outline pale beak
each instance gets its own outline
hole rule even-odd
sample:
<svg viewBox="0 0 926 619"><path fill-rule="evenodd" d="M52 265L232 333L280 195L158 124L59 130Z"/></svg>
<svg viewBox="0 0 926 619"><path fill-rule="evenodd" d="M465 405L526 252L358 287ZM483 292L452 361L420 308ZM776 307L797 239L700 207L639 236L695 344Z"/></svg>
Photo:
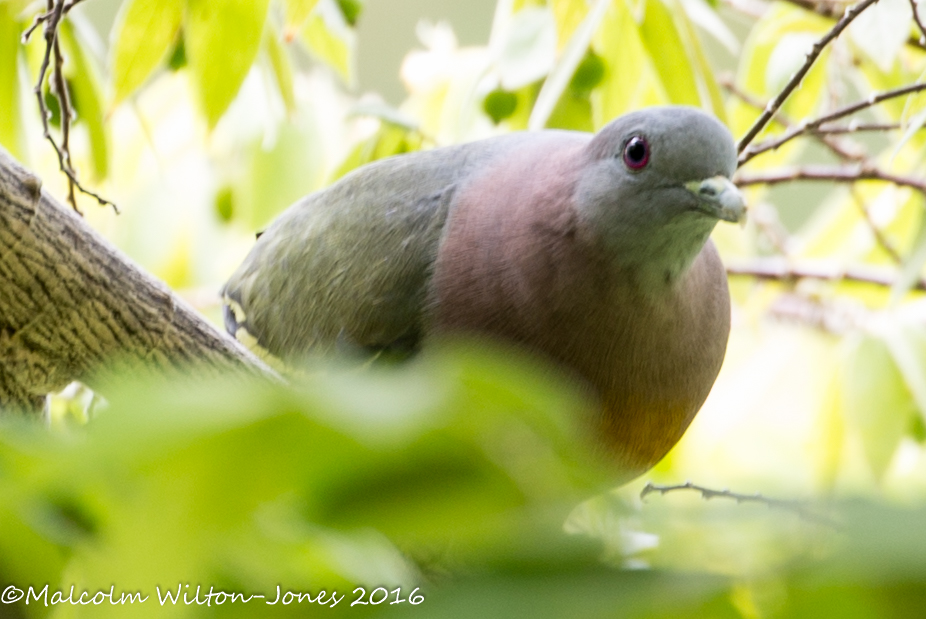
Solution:
<svg viewBox="0 0 926 619"><path fill-rule="evenodd" d="M722 220L737 223L745 220L746 208L744 197L737 187L726 177L720 175L704 180L692 181L685 184L685 188L695 195L698 199L699 210Z"/></svg>

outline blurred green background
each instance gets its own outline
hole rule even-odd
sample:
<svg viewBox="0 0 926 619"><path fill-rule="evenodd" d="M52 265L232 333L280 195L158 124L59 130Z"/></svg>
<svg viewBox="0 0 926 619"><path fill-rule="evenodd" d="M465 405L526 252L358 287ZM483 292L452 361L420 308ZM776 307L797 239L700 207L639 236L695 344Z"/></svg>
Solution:
<svg viewBox="0 0 926 619"><path fill-rule="evenodd" d="M916 285L926 261L923 195L909 187L866 181L749 187L750 220L745 227L719 226L713 237L726 263L747 271L767 261L828 276L771 280L732 275L733 330L725 364L713 392L680 444L652 471L622 488L613 488L613 470L595 458L581 429L588 403L537 361L454 342L402 367L361 370L333 367L291 390L228 383L144 384L127 377L106 391L107 403L91 407L92 394L76 384L54 398L50 430L4 421L0 434L0 587L0 616L262 616L267 613L474 617L915 617L926 607L926 425L926 308ZM673 0L484 0L465 3L386 0L87 0L76 7L60 31L76 116L72 152L83 181L120 205L121 216L81 199L88 222L219 324L217 290L253 244L254 234L293 201L372 159L529 128L555 127L591 131L628 110L664 103L694 104L718 115L738 138L760 113L725 83L763 105L775 95L834 21L788 2ZM784 107L784 117L796 122L922 78L926 64L907 0L881 0L829 47ZM38 174L57 197L67 192L52 152L43 140L31 89L42 53L41 37L18 41L41 6L21 0L0 0L0 144ZM860 121L897 124L896 130L835 136L855 160L806 138L751 160L740 172L758 175L803 165L871 165L919 180L924 174L924 97L914 94L868 109ZM185 586L248 593L337 591L347 597L334 608L233 603L160 606L155 591ZM48 585L50 590L141 592L150 600L134 606L11 603L17 590ZM802 502L798 508L702 499L694 491L638 498L644 484L685 482ZM356 587L389 592L389 602L350 606ZM877 274L887 285L864 284L844 274ZM784 130L780 121L760 135L760 140Z"/></svg>

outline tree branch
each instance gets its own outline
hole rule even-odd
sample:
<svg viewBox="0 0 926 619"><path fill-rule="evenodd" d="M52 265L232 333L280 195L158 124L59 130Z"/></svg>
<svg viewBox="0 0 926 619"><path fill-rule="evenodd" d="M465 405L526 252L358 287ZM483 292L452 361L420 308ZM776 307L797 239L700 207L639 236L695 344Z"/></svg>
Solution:
<svg viewBox="0 0 926 619"><path fill-rule="evenodd" d="M775 508L793 512L802 518L831 526L835 524L829 519L809 510L804 502L768 498L759 493L748 495L733 492L727 489L716 490L697 485L689 481L683 484L673 485L656 485L650 482L645 485L640 494L641 500L650 494L657 493L664 495L674 492L689 490L700 493L704 500L723 498L734 500L738 503L758 503L771 508Z"/></svg>
<svg viewBox="0 0 926 619"><path fill-rule="evenodd" d="M849 281L885 287L892 287L896 281L896 274L880 269L859 267L842 269L832 267L807 264L793 264L783 260L766 258L740 262L732 262L726 265L727 274L734 277L742 276L765 280L784 281L796 281L802 279L813 279L838 282ZM926 282L918 279L911 289L926 291Z"/></svg>
<svg viewBox="0 0 926 619"><path fill-rule="evenodd" d="M926 28L920 18L918 11L918 0L909 0L914 20L920 32L919 45L926 45Z"/></svg>
<svg viewBox="0 0 926 619"><path fill-rule="evenodd" d="M852 143L847 144L840 140L832 138L829 133L824 131L812 131L811 134L827 147L838 157L844 160L858 162L864 160L865 156L856 144ZM719 83L734 95L748 105L757 109L762 110L766 108L768 104L764 103L738 87L732 77L728 75L719 77ZM790 130L797 124L780 112L776 117L776 121L783 125Z"/></svg>
<svg viewBox="0 0 926 619"><path fill-rule="evenodd" d="M813 131L826 124L856 113L886 100L926 90L926 83L917 83L872 95L865 99L838 109L833 112L793 127L780 136L740 151L739 166L741 166L757 155L770 150L774 150L791 140L805 133Z"/></svg>
<svg viewBox="0 0 926 619"><path fill-rule="evenodd" d="M114 203L83 187L71 163L69 140L69 129L73 111L63 73L64 58L61 52L58 34L58 27L62 18L82 0L47 0L46 12L37 15L33 23L22 36L22 43L26 43L33 32L40 24L44 24L43 34L46 46L37 81L33 91L36 97L43 126L43 135L52 146L57 156L60 170L68 179L68 200L74 210L80 213L74 192L75 188L84 194L93 197L102 205L110 205L118 213L118 208ZM62 132L62 142L60 146L52 136L49 125L49 113L45 104L43 86L51 61L54 54L54 64L51 90L55 95L59 104Z"/></svg>
<svg viewBox="0 0 926 619"><path fill-rule="evenodd" d="M739 142L737 151L742 153L778 111L784 102L798 86L824 49L833 40L860 14L878 0L863 0L845 12L845 15L835 24L833 28L814 44L810 52L806 55L805 62L789 81L779 94L768 104L763 112L743 138Z"/></svg>
<svg viewBox="0 0 926 619"><path fill-rule="evenodd" d="M876 180L913 188L926 196L926 182L916 178L887 173L874 166L807 166L788 167L767 173L745 174L737 175L735 183L740 186L763 184L771 185L796 181L829 181L843 183L853 183L865 180Z"/></svg>
<svg viewBox="0 0 926 619"><path fill-rule="evenodd" d="M837 1L825 0L785 0L790 3L829 19L837 19L844 14L847 3ZM926 41L912 36L907 39L906 44L921 49L926 49Z"/></svg>
<svg viewBox="0 0 926 619"><path fill-rule="evenodd" d="M146 368L165 375L180 372L195 364L208 374L235 371L247 376L278 379L277 375L231 337L215 328L160 282L151 277L89 227L76 213L62 206L41 189L41 182L0 150L0 409L33 411L42 404L45 395L78 379L96 390L114 364Z"/></svg>

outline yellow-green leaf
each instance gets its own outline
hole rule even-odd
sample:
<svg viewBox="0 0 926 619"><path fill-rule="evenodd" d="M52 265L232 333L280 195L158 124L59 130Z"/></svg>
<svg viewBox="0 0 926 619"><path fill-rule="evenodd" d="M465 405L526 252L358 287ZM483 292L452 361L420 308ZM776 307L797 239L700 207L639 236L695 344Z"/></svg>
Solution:
<svg viewBox="0 0 926 619"><path fill-rule="evenodd" d="M610 0L598 0L580 25L573 29L571 38L566 46L561 52L553 68L544 82L530 117L529 126L533 129L542 129L556 109L563 94L584 58L588 56L589 47L592 39L607 11Z"/></svg>
<svg viewBox="0 0 926 619"><path fill-rule="evenodd" d="M287 41L291 41L301 30L318 2L318 0L285 0L284 36Z"/></svg>
<svg viewBox="0 0 926 619"><path fill-rule="evenodd" d="M767 101L779 93L781 76L786 81L800 66L804 59L803 53L810 49L793 49L796 43L808 45L832 28L832 22L799 8L779 2L772 5L753 27L743 46L737 78L740 87L758 99ZM783 107L784 113L798 122L811 114L824 98L821 94L825 81L828 64L829 48L826 48L805 77L800 88L790 96ZM734 135L744 133L756 118L756 109L744 105L737 106L730 118ZM767 165L780 164L792 156L794 145L787 145L777 151L763 155L762 162ZM779 126L770 124L758 139L780 130Z"/></svg>
<svg viewBox="0 0 926 619"><path fill-rule="evenodd" d="M17 20L11 5L6 2L0 2L0 111L0 143L16 157L22 159L23 154L20 142L20 128L22 124L20 117L18 63L19 38L22 26Z"/></svg>
<svg viewBox="0 0 926 619"><path fill-rule="evenodd" d="M355 169L373 161L399 154L416 151L421 148L422 140L420 133L392 123L383 122L378 132L355 146L342 163L332 175L331 182L335 181Z"/></svg>
<svg viewBox="0 0 926 619"><path fill-rule="evenodd" d="M589 11L588 3L584 0L551 0L551 6L556 23L557 39L557 49L561 51L566 46Z"/></svg>
<svg viewBox="0 0 926 619"><path fill-rule="evenodd" d="M281 97L288 111L292 112L295 108L295 96L293 82L293 72L289 57L276 29L268 23L265 33L265 47Z"/></svg>
<svg viewBox="0 0 926 619"><path fill-rule="evenodd" d="M256 57L260 44L268 9L269 0L187 0L187 9L184 25L185 49L202 108L210 128L216 124L236 96Z"/></svg>
<svg viewBox="0 0 926 619"><path fill-rule="evenodd" d="M848 341L843 359L841 378L841 396L846 420L854 427L861 439L866 457L876 477L882 477L890 463L897 446L909 427L916 406L902 374L895 363L889 348L881 338L867 334L860 334Z"/></svg>
<svg viewBox="0 0 926 619"><path fill-rule="evenodd" d="M96 68L85 50L85 44L70 20L63 20L59 26L59 35L66 49L68 61L66 65L66 76L72 89L72 97L79 120L88 130L94 178L98 180L107 177L109 165L109 153L101 84Z"/></svg>
<svg viewBox="0 0 926 619"><path fill-rule="evenodd" d="M112 81L114 105L119 103L129 96L145 82L155 69L162 65L174 42L181 26L184 0L130 0L120 8L114 31L114 40L111 50Z"/></svg>
<svg viewBox="0 0 926 619"><path fill-rule="evenodd" d="M695 76L695 68L691 60L691 56L674 21L673 15L662 0L648 0L645 5L645 13L640 28L641 38L671 103L700 106L701 102ZM677 5L674 10L679 17L685 15Z"/></svg>
<svg viewBox="0 0 926 619"><path fill-rule="evenodd" d="M596 128L629 111L650 105L666 103L666 96L653 72L649 56L641 39L638 24L626 0L614 0L593 40L596 53L604 60L606 67L605 75L601 85L592 94L593 117Z"/></svg>
<svg viewBox="0 0 926 619"><path fill-rule="evenodd" d="M342 13L333 0L322 0L317 6L317 10L310 16L302 37L310 52L317 58L333 69L347 85L352 85L355 73L354 66L354 33L346 22Z"/></svg>

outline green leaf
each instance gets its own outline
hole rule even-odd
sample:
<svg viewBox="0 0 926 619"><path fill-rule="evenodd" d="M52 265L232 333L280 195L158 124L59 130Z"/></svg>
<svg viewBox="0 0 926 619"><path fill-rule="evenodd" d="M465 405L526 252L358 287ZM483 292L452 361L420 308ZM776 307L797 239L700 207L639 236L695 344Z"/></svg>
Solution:
<svg viewBox="0 0 926 619"><path fill-rule="evenodd" d="M295 38L305 25L307 20L317 4L319 0L285 0L284 25L283 33L287 42L291 41Z"/></svg>
<svg viewBox="0 0 926 619"><path fill-rule="evenodd" d="M525 8L516 13L511 19L497 59L497 68L502 89L514 91L547 75L553 67L556 47L556 25L551 11L544 8Z"/></svg>
<svg viewBox="0 0 926 619"><path fill-rule="evenodd" d="M16 17L13 6L7 2L0 2L0 111L0 143L16 158L22 160L23 154L20 131L22 124L20 105L20 97L18 68L21 26Z"/></svg>
<svg viewBox="0 0 926 619"><path fill-rule="evenodd" d="M314 56L332 68L348 87L355 82L355 34L346 22L342 13L333 0L321 0L315 11L310 17L301 37L303 41Z"/></svg>
<svg viewBox="0 0 926 619"><path fill-rule="evenodd" d="M562 51L572 39L576 31L585 18L589 11L589 6L586 0L551 0L550 4L555 19L557 34L557 50Z"/></svg>
<svg viewBox="0 0 926 619"><path fill-rule="evenodd" d="M881 0L857 17L848 27L848 33L853 43L875 62L882 71L889 71L897 58L905 43L905 38L897 33L909 33L912 16L909 0Z"/></svg>
<svg viewBox="0 0 926 619"><path fill-rule="evenodd" d="M716 10L717 1L708 3L703 0L681 0L681 4L684 8L686 14L692 23L696 25L712 37L734 56L738 55L740 50L740 44L738 40L726 24L719 16Z"/></svg>
<svg viewBox="0 0 926 619"><path fill-rule="evenodd" d="M286 108L291 114L295 109L296 105L293 78L292 66L286 49L282 43L276 29L269 22L265 32L265 45L275 80Z"/></svg>
<svg viewBox="0 0 926 619"><path fill-rule="evenodd" d="M763 15L752 29L744 43L737 74L737 83L747 92L761 100L769 100L777 94L774 82L789 79L791 74L798 69L804 57L788 47L782 47L782 41L789 35L798 35L789 38L790 42L816 40L832 27L832 22L799 8L783 3L774 3ZM825 82L829 49L827 47L807 74L800 88L793 93L785 103L783 111L794 120L803 120L824 100L821 94ZM737 103L731 117L733 135L743 134L756 119L755 109L743 103ZM791 156L796 145L789 144L777 151L763 155L762 161L767 165L783 162ZM773 66L772 57L778 49L778 75L769 75L769 68ZM773 131L780 130L780 126L771 123L758 139Z"/></svg>
<svg viewBox="0 0 926 619"><path fill-rule="evenodd" d="M142 85L157 68L161 66L172 49L181 26L183 11L183 0L130 0L120 7L114 28L114 41L111 48L111 82L113 90L113 105L117 105Z"/></svg>
<svg viewBox="0 0 926 619"><path fill-rule="evenodd" d="M235 190L233 203L235 220L244 222L250 229L258 230L263 228L284 209L301 197L319 188L324 178L325 166L320 146L320 141L316 124L307 119L305 114L295 114L286 128L280 131L269 146L264 139L254 139L247 168L235 175L232 181Z"/></svg>
<svg viewBox="0 0 926 619"><path fill-rule="evenodd" d="M598 0L582 22L577 28L546 79L536 100L529 122L529 128L539 129L545 126L570 82L575 76L578 68L586 57L599 57L588 50L592 39L602 22L610 4L610 0ZM604 65L598 82L604 77Z"/></svg>
<svg viewBox="0 0 926 619"><path fill-rule="evenodd" d="M67 52L68 61L66 71L79 121L85 124L89 134L94 177L98 180L106 177L109 169L109 154L107 126L105 118L101 81L94 63L89 58L79 32L70 20L63 20L59 26L59 34Z"/></svg>
<svg viewBox="0 0 926 619"><path fill-rule="evenodd" d="M363 10L363 0L336 0L339 8L349 26L355 27Z"/></svg>
<svg viewBox="0 0 926 619"><path fill-rule="evenodd" d="M674 12L670 12L669 7L661 0L647 0L643 19L640 25L640 36L671 103L700 106L701 102L696 76L697 71L692 60L693 54L689 48L697 42L685 41L675 23L675 19L685 19L685 14L678 5L673 6Z"/></svg>
<svg viewBox="0 0 926 619"><path fill-rule="evenodd" d="M648 52L644 46L635 16L625 0L613 0L602 23L593 40L595 51L606 63L605 77L600 87L593 92L591 97L595 126L600 127L616 117L634 109L666 102L666 96L652 69Z"/></svg>
<svg viewBox="0 0 926 619"><path fill-rule="evenodd" d="M912 395L921 416L926 420L926 333L917 317L913 315L912 319L900 314L884 326L881 331L881 335L891 354L894 362L902 375L907 386Z"/></svg>
<svg viewBox="0 0 926 619"><path fill-rule="evenodd" d="M422 138L420 133L402 126L383 121L378 131L374 135L355 146L341 164L332 175L331 182L335 181L351 171L368 163L391 156L419 150L422 143Z"/></svg>
<svg viewBox="0 0 926 619"><path fill-rule="evenodd" d="M255 59L260 45L270 0L187 0L184 32L186 53L203 112L210 128L214 127L237 94Z"/></svg>
<svg viewBox="0 0 926 619"><path fill-rule="evenodd" d="M847 342L842 364L841 381L841 399L846 420L853 425L862 441L867 460L876 477L880 479L886 471L897 447L910 425L911 416L915 413L916 406L902 374L895 363L890 349L882 338L868 334L858 334Z"/></svg>
<svg viewBox="0 0 926 619"><path fill-rule="evenodd" d="M515 93L501 89L496 89L488 94L483 101L483 110L492 120L495 125L512 116L517 107L518 98Z"/></svg>

